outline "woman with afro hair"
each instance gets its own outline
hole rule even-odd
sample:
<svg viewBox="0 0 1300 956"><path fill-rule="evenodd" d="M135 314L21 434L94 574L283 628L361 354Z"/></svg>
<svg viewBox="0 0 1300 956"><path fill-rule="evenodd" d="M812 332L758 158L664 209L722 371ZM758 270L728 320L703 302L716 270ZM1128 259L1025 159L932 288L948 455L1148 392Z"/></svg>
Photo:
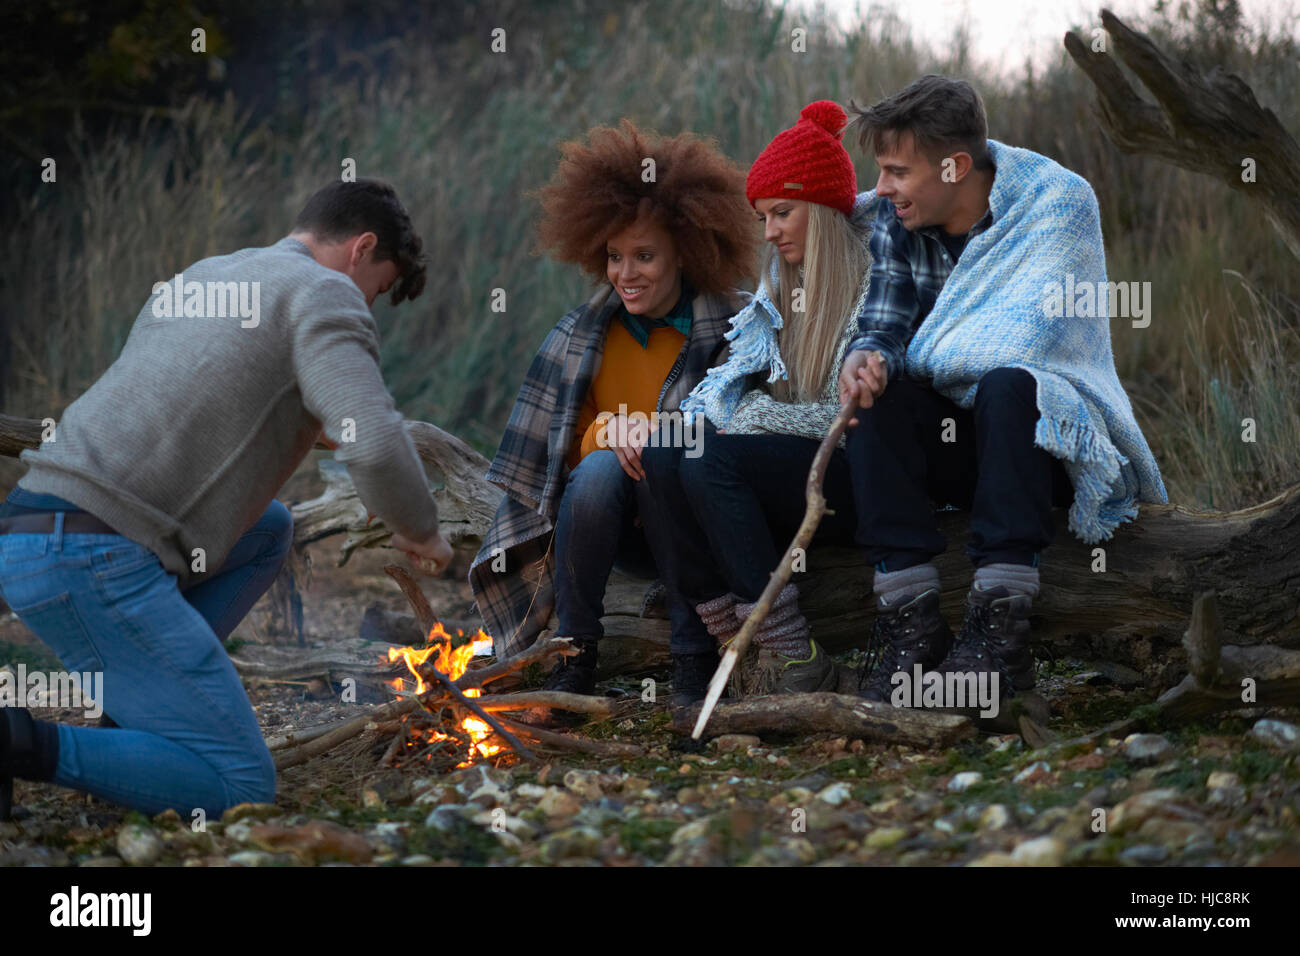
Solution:
<svg viewBox="0 0 1300 956"><path fill-rule="evenodd" d="M732 320L729 361L713 370L681 407L688 415L706 415L702 455L692 459L671 448L649 449L643 460L662 513L672 526L678 586L699 615L682 626L704 626L718 645L711 660L701 660L694 693L701 699L720 652L739 630L782 558L781 550L805 516L805 484L813 457L840 408L838 377L848 345L856 334L870 269L869 240L877 202L873 191L857 195L854 167L840 140L848 115L833 101L817 101L804 108L796 125L778 134L754 162L747 176L746 194L764 228L767 245L762 270L763 284L753 302ZM733 695L838 689L838 669L814 640L799 606L797 586L791 582L780 592L734 675ZM843 437L828 463L823 488L828 508L813 541L853 542L855 507Z"/></svg>
<svg viewBox="0 0 1300 956"><path fill-rule="evenodd" d="M565 142L555 176L540 191L539 249L592 275L598 287L589 300L564 316L546 337L526 376L487 478L507 491L468 575L481 613L503 658L530 645L555 609L558 635L572 638L580 653L561 660L544 685L548 688L588 694L594 689L605 585L614 564L664 579L674 636L675 685L681 662L713 654L713 642L673 583L667 527L654 517L640 454L650 441L648 417L673 412L724 350L728 319L746 304L746 296L733 287L751 275L757 256L757 235L744 195L744 172L708 142L688 133L663 138L624 120L618 129L596 127L583 142Z"/></svg>

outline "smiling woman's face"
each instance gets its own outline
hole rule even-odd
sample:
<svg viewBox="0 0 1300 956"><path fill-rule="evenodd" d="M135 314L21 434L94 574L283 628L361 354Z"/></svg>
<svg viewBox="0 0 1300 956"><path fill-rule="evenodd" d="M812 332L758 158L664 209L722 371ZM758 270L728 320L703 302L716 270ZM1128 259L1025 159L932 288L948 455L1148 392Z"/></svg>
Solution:
<svg viewBox="0 0 1300 956"><path fill-rule="evenodd" d="M607 277L616 289L629 313L660 319L667 314L681 294L681 266L671 234L661 225L649 219L642 219L607 240Z"/></svg>
<svg viewBox="0 0 1300 956"><path fill-rule="evenodd" d="M800 265L804 259L808 219L808 202L784 198L767 198L754 201L759 220L764 223L764 239L775 245L778 253L791 265Z"/></svg>

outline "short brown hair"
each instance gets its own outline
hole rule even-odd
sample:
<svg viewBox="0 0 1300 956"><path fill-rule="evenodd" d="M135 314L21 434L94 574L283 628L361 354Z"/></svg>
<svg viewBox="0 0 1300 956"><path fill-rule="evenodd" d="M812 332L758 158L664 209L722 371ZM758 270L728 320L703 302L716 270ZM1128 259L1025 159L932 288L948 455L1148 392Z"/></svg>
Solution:
<svg viewBox="0 0 1300 956"><path fill-rule="evenodd" d="M935 162L955 151L964 151L970 154L975 170L993 169L992 158L987 145L987 121L982 98L969 82L929 73L892 96L864 109L851 102L850 110L854 115L845 132L857 130L861 147L877 154L894 145L900 133L911 133L918 150Z"/></svg>
<svg viewBox="0 0 1300 956"><path fill-rule="evenodd" d="M327 242L337 242L365 232L373 232L377 238L374 255L376 261L397 263L399 274L389 298L393 305L420 296L426 281L426 270L421 238L416 232L406 211L392 186L379 180L362 178L351 182L336 180L311 196L294 222L294 231L306 231Z"/></svg>
<svg viewBox="0 0 1300 956"><path fill-rule="evenodd" d="M688 133L666 138L641 130L625 118L618 129L598 126L589 132L586 143L571 141L561 145L562 159L551 181L537 192L543 214L538 227L538 246L559 261L575 263L599 281L606 280L607 240L637 221L639 213L648 215L671 233L686 279L699 293L727 292L754 272L758 241L754 215L745 197L745 173L711 142ZM654 159L654 181L643 181L646 159Z"/></svg>

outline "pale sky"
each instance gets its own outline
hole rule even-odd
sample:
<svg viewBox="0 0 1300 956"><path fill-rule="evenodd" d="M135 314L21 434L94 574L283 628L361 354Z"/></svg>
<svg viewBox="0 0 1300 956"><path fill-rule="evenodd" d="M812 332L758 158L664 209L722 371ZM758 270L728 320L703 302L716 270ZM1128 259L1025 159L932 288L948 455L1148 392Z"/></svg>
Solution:
<svg viewBox="0 0 1300 956"><path fill-rule="evenodd" d="M1144 14L1154 8L1155 0L971 0L787 0L790 10L824 5L834 13L851 18L857 8L869 13L873 7L889 9L912 28L914 39L933 45L947 43L960 23L969 23L974 58L1017 74L1028 58L1040 65L1063 53L1062 35L1073 26L1100 26L1100 11L1104 6L1126 21L1135 13ZM1271 32L1288 32L1300 36L1300 0L1242 0L1241 6L1248 24L1269 26Z"/></svg>

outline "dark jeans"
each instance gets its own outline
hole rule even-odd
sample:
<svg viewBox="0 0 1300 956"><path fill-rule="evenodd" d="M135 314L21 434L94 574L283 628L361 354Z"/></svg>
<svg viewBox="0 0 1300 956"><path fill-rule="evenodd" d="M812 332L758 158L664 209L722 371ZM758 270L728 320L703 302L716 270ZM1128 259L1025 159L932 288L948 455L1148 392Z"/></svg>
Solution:
<svg viewBox="0 0 1300 956"><path fill-rule="evenodd" d="M642 459L660 516L672 529L678 584L692 609L688 630L679 636L675 627L672 639L710 649L715 645L692 606L731 591L746 602L755 601L763 591L805 515L807 476L819 442L798 436L720 434L709 426L704 433L701 456L689 459L680 448L645 449ZM820 523L813 542L852 541L855 524L850 470L845 454L837 449L830 459L823 488L829 510Z"/></svg>
<svg viewBox="0 0 1300 956"><path fill-rule="evenodd" d="M1074 493L1062 462L1033 444L1038 415L1035 378L1022 369L998 368L981 377L972 410L965 410L922 383L903 378L889 383L872 408L858 411L859 425L849 431L848 452L858 516L857 542L864 550L866 560L879 570L896 571L929 561L947 548L934 518L934 504L949 504L972 513L967 553L976 567L996 562L1038 566L1039 554L1053 539L1052 505L1070 506ZM945 419L952 419L951 441L945 441Z"/></svg>
<svg viewBox="0 0 1300 956"><path fill-rule="evenodd" d="M570 474L562 495L555 531L555 562L554 579L558 633L564 636L598 639L603 636L604 594L612 568L635 576L664 579L666 586L671 573L671 558L666 527L653 519L646 481L633 480L622 469L613 450L603 449L588 454ZM674 621L694 612L668 586L668 611ZM639 513L644 527L634 525Z"/></svg>

